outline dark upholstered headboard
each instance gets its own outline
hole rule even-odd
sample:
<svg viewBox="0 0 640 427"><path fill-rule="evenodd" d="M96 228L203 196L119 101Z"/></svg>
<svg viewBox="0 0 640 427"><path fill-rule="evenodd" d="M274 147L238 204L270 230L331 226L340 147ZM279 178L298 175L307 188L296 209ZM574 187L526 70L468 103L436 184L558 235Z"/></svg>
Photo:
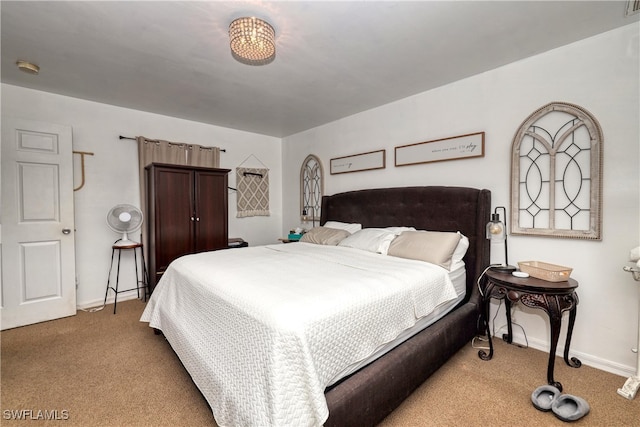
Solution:
<svg viewBox="0 0 640 427"><path fill-rule="evenodd" d="M467 267L467 300L477 292L475 284L478 277L489 264L489 242L485 237L486 223L490 220L491 204L491 191L462 187L425 186L421 187L406 187L371 189L353 191L322 197L321 224L329 220L345 222L357 222L366 227L411 226L421 230L440 231L459 231L469 238L470 246L464 259Z"/></svg>

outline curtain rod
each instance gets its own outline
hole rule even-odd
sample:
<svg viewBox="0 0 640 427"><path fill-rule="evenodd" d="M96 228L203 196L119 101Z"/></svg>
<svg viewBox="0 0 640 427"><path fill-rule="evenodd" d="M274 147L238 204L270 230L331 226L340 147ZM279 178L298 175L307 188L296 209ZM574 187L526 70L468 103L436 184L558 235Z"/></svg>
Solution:
<svg viewBox="0 0 640 427"><path fill-rule="evenodd" d="M124 139L137 141L136 140L136 138L131 137L127 137L120 135L119 138L120 140ZM220 149L221 152L226 152L226 149ZM151 141L157 142L159 140L148 140Z"/></svg>

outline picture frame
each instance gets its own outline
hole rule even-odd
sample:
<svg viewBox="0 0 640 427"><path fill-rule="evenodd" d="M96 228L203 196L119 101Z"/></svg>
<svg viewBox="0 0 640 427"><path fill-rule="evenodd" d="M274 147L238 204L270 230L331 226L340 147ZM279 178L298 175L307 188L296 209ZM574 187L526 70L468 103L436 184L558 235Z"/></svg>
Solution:
<svg viewBox="0 0 640 427"><path fill-rule="evenodd" d="M395 147L395 166L404 166L427 163L471 158L480 157L484 157L485 132L478 132L469 134L434 140L404 145Z"/></svg>
<svg viewBox="0 0 640 427"><path fill-rule="evenodd" d="M386 166L386 150L382 149L353 155L339 157L330 159L330 175L355 172L379 169L384 169Z"/></svg>
<svg viewBox="0 0 640 427"><path fill-rule="evenodd" d="M518 129L511 145L511 234L602 241L603 144L604 138L602 128L596 117L582 106L564 102L552 102L536 110L525 119ZM528 154L535 151L536 157ZM535 175L529 172L536 169Z"/></svg>

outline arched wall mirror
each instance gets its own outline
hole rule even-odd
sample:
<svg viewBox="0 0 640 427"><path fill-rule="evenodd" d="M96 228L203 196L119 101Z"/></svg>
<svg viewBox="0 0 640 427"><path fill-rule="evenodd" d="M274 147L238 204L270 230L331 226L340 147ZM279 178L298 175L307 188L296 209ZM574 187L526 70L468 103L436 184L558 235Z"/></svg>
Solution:
<svg viewBox="0 0 640 427"><path fill-rule="evenodd" d="M598 121L586 110L574 104L555 102L544 106L533 113L522 123L513 140L511 166L511 234L533 235L601 240L602 152L603 134Z"/></svg>
<svg viewBox="0 0 640 427"><path fill-rule="evenodd" d="M307 156L302 165L300 175L300 206L301 222L307 222L309 221L314 222L320 220L321 203L324 190L323 178L324 176L322 165L318 157L312 154Z"/></svg>

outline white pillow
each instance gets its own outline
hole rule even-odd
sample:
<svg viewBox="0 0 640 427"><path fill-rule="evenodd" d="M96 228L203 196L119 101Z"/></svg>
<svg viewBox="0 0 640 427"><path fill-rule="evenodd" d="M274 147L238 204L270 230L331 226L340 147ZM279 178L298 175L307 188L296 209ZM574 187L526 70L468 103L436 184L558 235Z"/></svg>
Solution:
<svg viewBox="0 0 640 427"><path fill-rule="evenodd" d="M344 246L381 254L386 255L392 241L397 235L384 229L372 228L366 228L352 234L341 241L337 246Z"/></svg>
<svg viewBox="0 0 640 427"><path fill-rule="evenodd" d="M402 227L386 227L385 230L389 231L397 235L398 235L405 231L415 231L417 230L413 227L404 227L400 226Z"/></svg>
<svg viewBox="0 0 640 427"><path fill-rule="evenodd" d="M329 228L345 230L352 234L362 229L362 225L359 223L347 223L335 221L328 221L322 226Z"/></svg>
<svg viewBox="0 0 640 427"><path fill-rule="evenodd" d="M457 233L460 235L460 240L457 245L452 255L452 265L458 262L462 261L469 247L469 241L467 237L458 231Z"/></svg>

